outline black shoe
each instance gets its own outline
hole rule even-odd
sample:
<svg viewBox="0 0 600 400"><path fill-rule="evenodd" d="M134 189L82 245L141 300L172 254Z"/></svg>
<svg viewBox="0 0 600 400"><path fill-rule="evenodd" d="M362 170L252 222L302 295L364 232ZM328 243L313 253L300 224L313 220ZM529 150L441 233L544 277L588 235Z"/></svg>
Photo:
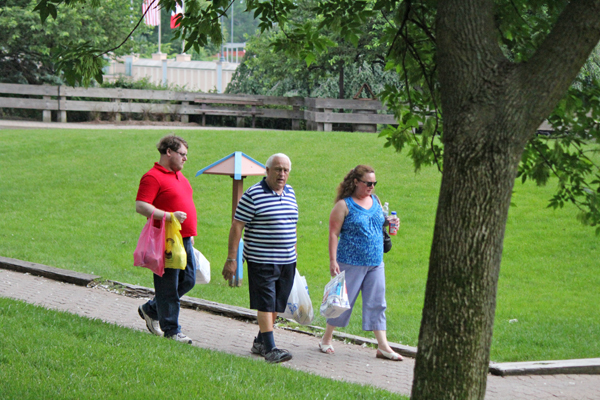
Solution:
<svg viewBox="0 0 600 400"><path fill-rule="evenodd" d="M251 351L253 354L257 354L263 356L264 356L263 351L264 353L264 344L261 342L254 341L252 346Z"/></svg>
<svg viewBox="0 0 600 400"><path fill-rule="evenodd" d="M279 363L291 360L292 358L292 354L288 351L283 349L273 348L270 352L266 353L264 353L265 360L270 363Z"/></svg>

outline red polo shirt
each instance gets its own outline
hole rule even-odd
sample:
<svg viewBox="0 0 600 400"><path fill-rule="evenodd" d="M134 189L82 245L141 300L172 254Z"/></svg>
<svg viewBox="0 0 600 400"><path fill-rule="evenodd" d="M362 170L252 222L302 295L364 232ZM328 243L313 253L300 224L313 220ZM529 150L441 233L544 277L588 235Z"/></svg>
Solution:
<svg viewBox="0 0 600 400"><path fill-rule="evenodd" d="M153 168L145 174L141 179L136 199L136 201L142 201L153 205L157 208L169 212L182 211L186 213L187 217L182 225L181 234L183 238L197 235L197 215L195 205L193 201L193 190L189 182L180 171L176 172L168 170L156 162Z"/></svg>

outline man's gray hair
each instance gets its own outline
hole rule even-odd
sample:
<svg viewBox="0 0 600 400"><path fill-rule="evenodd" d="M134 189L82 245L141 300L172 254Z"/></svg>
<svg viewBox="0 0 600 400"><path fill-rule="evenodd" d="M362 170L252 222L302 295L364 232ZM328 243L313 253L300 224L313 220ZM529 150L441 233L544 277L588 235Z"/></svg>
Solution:
<svg viewBox="0 0 600 400"><path fill-rule="evenodd" d="M292 163L289 157L286 155L282 153L276 153L269 157L265 164L267 168L271 168L273 161L276 158L283 158L287 159L288 162L290 167L290 172L292 168Z"/></svg>

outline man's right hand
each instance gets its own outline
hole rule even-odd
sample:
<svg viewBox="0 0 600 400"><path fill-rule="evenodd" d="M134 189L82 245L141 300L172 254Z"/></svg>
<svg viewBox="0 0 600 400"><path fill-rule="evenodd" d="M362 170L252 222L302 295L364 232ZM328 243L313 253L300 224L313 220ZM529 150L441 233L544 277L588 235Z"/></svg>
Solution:
<svg viewBox="0 0 600 400"><path fill-rule="evenodd" d="M237 264L236 260L227 260L223 268L222 274L225 280L229 280L233 278L235 274L237 268Z"/></svg>

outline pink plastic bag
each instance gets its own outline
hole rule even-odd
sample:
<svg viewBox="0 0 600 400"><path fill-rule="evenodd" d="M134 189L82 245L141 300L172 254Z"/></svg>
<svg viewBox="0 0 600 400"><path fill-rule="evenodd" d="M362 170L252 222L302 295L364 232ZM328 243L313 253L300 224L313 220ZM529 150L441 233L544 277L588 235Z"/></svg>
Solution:
<svg viewBox="0 0 600 400"><path fill-rule="evenodd" d="M165 231L165 226L166 212L161 221L160 228L154 226L153 213L142 230L134 253L134 266L144 267L149 269L162 278L164 271Z"/></svg>

